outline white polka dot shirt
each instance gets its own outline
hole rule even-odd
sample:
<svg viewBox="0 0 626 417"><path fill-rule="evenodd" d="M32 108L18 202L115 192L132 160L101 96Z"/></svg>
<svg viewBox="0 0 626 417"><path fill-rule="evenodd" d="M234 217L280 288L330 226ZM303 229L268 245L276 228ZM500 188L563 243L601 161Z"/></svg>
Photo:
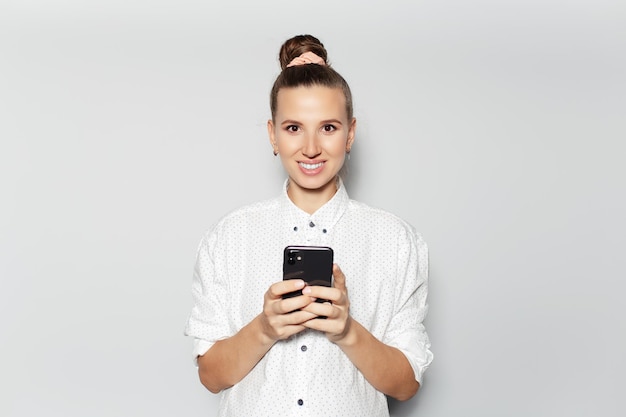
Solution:
<svg viewBox="0 0 626 417"><path fill-rule="evenodd" d="M287 196L285 183L282 194L277 198L243 207L222 218L203 238L198 249L192 285L194 304L184 333L194 338L194 359L203 354L218 340L232 336L262 311L264 295L270 285L282 279L283 248L288 245L321 245L333 247L334 260L344 271L350 302L350 315L381 341L402 351L412 366L417 381L421 383L423 374L432 361L429 339L422 323L427 312L427 290L428 256L426 244L412 226L390 213L350 200L340 178L337 192L332 199L312 215L296 207ZM220 416L355 416L389 416L386 396L371 385L343 352L320 332L308 329L284 341L278 341L242 381L221 393Z"/></svg>

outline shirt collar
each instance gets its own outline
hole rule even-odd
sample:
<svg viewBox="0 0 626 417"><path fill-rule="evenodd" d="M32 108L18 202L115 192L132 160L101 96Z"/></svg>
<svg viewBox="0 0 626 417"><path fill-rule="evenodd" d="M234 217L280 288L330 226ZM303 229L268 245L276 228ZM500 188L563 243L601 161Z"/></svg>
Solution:
<svg viewBox="0 0 626 417"><path fill-rule="evenodd" d="M318 227L326 233L332 231L335 225L346 211L350 200L346 189L341 178L337 176L337 190L334 196L325 204L312 214L307 213L298 207L292 202L287 193L287 189L289 182L288 178L283 184L282 195L283 206L287 214L285 217L289 228L309 226L313 222L314 227Z"/></svg>

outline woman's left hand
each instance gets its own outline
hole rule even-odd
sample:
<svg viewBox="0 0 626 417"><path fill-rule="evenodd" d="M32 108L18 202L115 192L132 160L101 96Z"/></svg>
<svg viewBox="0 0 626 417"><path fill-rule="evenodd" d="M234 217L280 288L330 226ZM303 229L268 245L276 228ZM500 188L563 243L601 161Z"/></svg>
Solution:
<svg viewBox="0 0 626 417"><path fill-rule="evenodd" d="M334 287L312 286L308 286L303 289L302 293L315 298L328 300L328 302L322 303L312 302L302 310L315 314L317 316L325 316L326 319L315 318L302 323L306 327L324 332L330 341L336 343L341 341L348 335L352 319L349 313L350 304L347 290L345 282L345 276L338 265L334 263L333 268Z"/></svg>
<svg viewBox="0 0 626 417"><path fill-rule="evenodd" d="M402 401L409 399L419 390L419 384L416 380L414 372L406 356L398 349L385 344L379 340L349 314L349 302L345 276L339 267L333 264L334 287L311 286L303 288L303 293L313 298L329 300L325 303L312 302L301 309L317 316L327 316L327 319L313 318L301 324L306 327L324 332L329 340L337 345L375 388L387 395Z"/></svg>

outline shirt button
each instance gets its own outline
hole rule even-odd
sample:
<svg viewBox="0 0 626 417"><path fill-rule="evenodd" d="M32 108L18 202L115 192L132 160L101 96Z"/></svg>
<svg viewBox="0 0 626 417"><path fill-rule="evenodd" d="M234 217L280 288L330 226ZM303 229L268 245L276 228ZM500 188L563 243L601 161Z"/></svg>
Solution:
<svg viewBox="0 0 626 417"><path fill-rule="evenodd" d="M292 229L295 231L299 230L298 229L298 227L296 226Z"/></svg>
<svg viewBox="0 0 626 417"><path fill-rule="evenodd" d="M302 399L298 399L297 403L298 403L299 406L302 406L304 402L303 401Z"/></svg>
<svg viewBox="0 0 626 417"><path fill-rule="evenodd" d="M313 221L310 221L309 225L310 227L314 227L315 225Z"/></svg>
<svg viewBox="0 0 626 417"><path fill-rule="evenodd" d="M301 351L304 352L306 352L308 348L307 347L306 345L302 345L301 347Z"/></svg>

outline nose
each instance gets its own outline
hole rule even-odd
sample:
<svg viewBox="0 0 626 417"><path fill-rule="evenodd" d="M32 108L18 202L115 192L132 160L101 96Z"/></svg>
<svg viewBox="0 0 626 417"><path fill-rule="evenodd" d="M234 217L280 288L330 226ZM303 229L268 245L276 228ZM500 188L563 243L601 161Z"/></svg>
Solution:
<svg viewBox="0 0 626 417"><path fill-rule="evenodd" d="M321 148L318 136L315 132L306 136L304 144L303 143L302 153L306 158L312 159L320 155L321 152Z"/></svg>

